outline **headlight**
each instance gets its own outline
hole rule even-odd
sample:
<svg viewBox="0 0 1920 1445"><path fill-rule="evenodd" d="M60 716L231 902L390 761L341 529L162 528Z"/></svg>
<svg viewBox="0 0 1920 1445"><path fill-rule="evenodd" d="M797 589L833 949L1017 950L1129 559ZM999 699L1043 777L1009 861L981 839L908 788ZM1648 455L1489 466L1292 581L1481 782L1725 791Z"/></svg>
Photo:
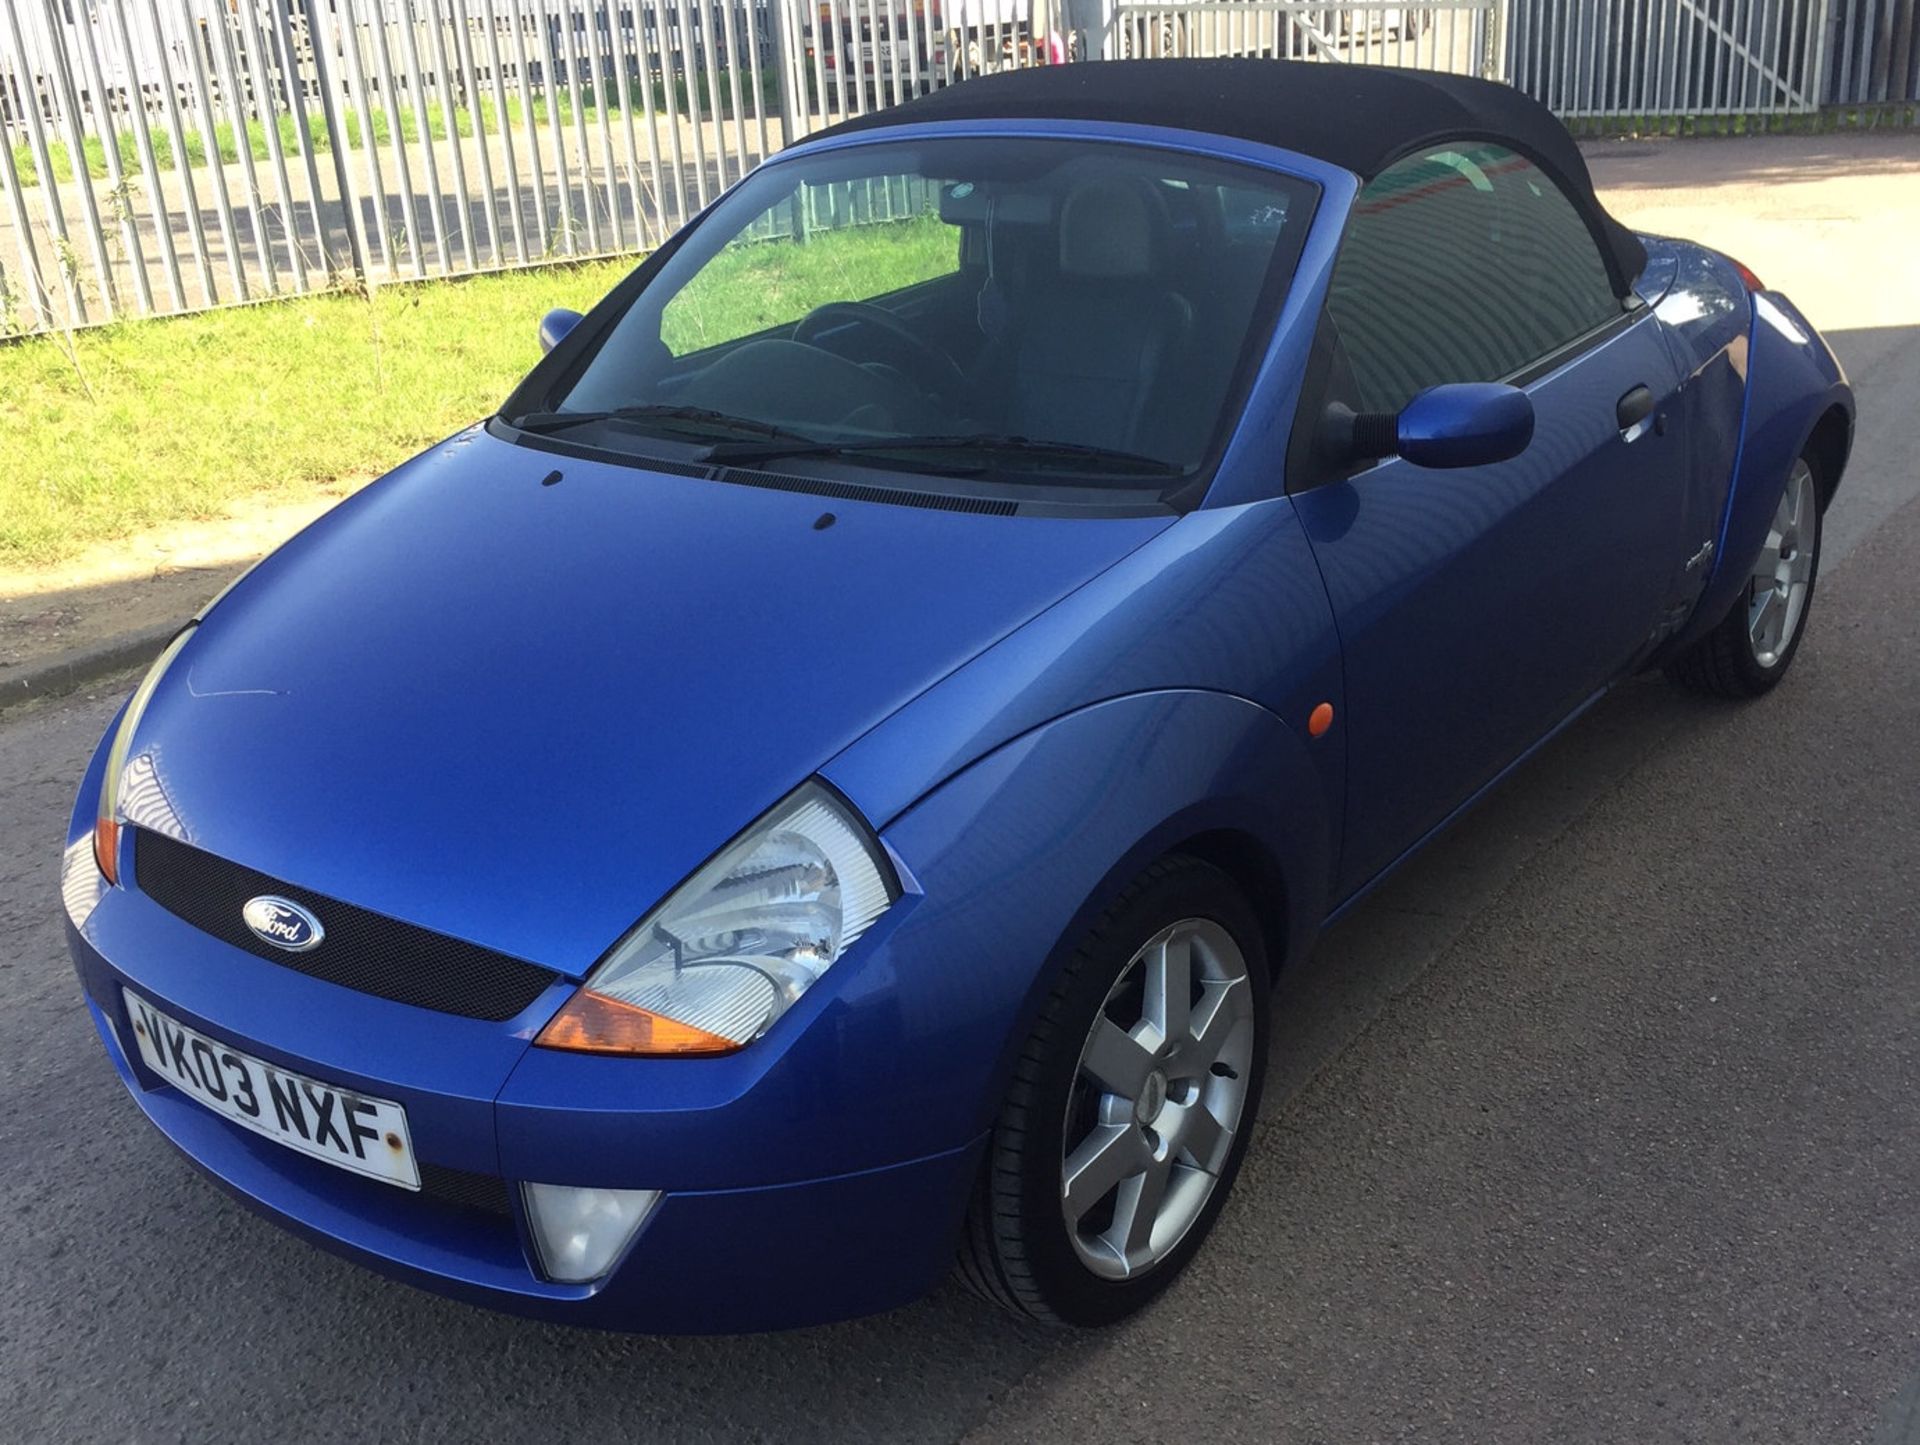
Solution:
<svg viewBox="0 0 1920 1445"><path fill-rule="evenodd" d="M132 740L144 711L164 674L193 632L193 623L176 635L152 665L133 695L117 729L106 760L98 803L93 842L93 852L97 866L109 883L118 884L117 872L121 790Z"/></svg>
<svg viewBox="0 0 1920 1445"><path fill-rule="evenodd" d="M758 1038L824 973L899 896L890 864L864 824L826 786L810 781L780 803L695 874L626 935L535 1040L550 1048L621 1054L710 1054L732 1051Z"/></svg>

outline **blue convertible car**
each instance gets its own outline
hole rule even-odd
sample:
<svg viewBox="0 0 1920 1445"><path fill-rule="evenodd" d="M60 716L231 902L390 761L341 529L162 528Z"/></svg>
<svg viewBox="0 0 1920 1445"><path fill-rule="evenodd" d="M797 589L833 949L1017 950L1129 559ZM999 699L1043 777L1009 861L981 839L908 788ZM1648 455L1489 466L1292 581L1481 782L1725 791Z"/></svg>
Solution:
<svg viewBox="0 0 1920 1445"><path fill-rule="evenodd" d="M1613 684L1649 668L1728 697L1764 694L1788 668L1808 626L1822 526L1852 439L1852 393L1814 328L1739 263L1692 243L1634 236L1605 215L1566 131L1523 96L1479 81L1332 65L1154 60L985 77L823 132L747 176L586 314L545 318L546 356L498 412L357 494L250 572L175 637L112 726L83 778L62 872L71 949L103 1045L151 1123L239 1199L328 1247L413 1282L513 1311L622 1329L707 1331L792 1326L901 1304L950 1269L1015 1312L1076 1325L1113 1321L1155 1297L1195 1254L1228 1196L1261 1100L1272 974L1309 950L1318 930Z"/></svg>

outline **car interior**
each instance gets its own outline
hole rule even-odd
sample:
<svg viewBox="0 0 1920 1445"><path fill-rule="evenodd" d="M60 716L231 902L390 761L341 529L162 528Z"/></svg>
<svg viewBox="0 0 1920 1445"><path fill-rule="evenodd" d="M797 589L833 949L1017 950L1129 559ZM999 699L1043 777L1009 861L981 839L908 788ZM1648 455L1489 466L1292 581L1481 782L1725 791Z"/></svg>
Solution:
<svg viewBox="0 0 1920 1445"><path fill-rule="evenodd" d="M650 400L748 416L810 436L838 438L978 434L1035 438L1140 454L1188 469L1206 457L1250 330L1278 305L1267 283L1289 221L1287 192L1156 176L1130 157L1124 164L1085 156L1036 176L941 182L931 202L939 221L953 229L953 270L898 290L816 306L794 321L674 357L656 341Z"/></svg>

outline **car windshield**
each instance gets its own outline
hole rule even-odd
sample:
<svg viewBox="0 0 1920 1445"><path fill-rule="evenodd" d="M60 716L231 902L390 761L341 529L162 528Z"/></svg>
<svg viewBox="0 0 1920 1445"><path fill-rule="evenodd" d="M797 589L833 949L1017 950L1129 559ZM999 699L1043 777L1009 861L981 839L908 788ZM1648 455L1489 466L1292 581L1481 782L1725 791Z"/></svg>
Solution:
<svg viewBox="0 0 1920 1445"><path fill-rule="evenodd" d="M1174 489L1206 467L1288 283L1316 193L1308 181L1166 149L1083 141L956 137L870 144L777 162L749 177L685 238L535 411L522 407L506 419L559 440L652 456L668 438L675 456L747 464L797 456L1007 484Z"/></svg>

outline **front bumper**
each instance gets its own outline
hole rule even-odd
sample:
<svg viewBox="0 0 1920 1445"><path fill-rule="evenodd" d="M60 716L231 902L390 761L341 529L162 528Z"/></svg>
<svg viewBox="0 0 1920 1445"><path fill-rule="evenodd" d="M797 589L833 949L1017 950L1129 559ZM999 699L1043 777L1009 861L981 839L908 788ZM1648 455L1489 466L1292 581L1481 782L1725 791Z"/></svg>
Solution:
<svg viewBox="0 0 1920 1445"><path fill-rule="evenodd" d="M505 1311L576 1324L664 1334L790 1328L898 1307L936 1284L948 1267L981 1140L882 1166L771 1183L733 1183L729 1177L793 1154L796 1132L832 1129L831 1099L817 1099L802 1120L789 1111L752 1107L752 1085L729 1107L607 1108L593 1085L610 1064L647 1069L654 1061L580 1059L527 1049L536 1019L558 1000L545 998L503 1026L382 1001L260 962L188 927L135 891L114 888L80 928L67 918L68 942L98 1031L130 1094L162 1133L235 1198L320 1245L409 1283ZM399 1102L406 1108L426 1186L418 1194L332 1168L227 1122L151 1073L131 1042L122 987L129 984L182 1022L294 1071ZM603 1280L572 1286L543 1279L534 1262L517 1181L648 1187L666 1191L623 1257ZM569 1078L601 1107L562 1107ZM758 1136L770 1118L787 1113L778 1141ZM689 1155L688 1138L704 1134L704 1150ZM826 1138L816 1139L817 1158L832 1158Z"/></svg>

